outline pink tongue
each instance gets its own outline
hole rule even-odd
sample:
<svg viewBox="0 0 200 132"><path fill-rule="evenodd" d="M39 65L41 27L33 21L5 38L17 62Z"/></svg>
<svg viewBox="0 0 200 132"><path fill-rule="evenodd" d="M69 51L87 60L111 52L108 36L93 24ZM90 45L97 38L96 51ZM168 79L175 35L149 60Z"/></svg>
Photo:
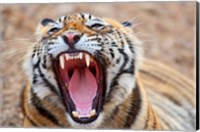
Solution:
<svg viewBox="0 0 200 132"><path fill-rule="evenodd" d="M76 111L80 114L78 115L89 115L89 114L92 109L92 104L93 100L96 95L97 91L97 82L95 77L90 71L87 67L85 69L81 70L75 69L71 79L69 82L69 86L68 88L70 96L74 103L76 107Z"/></svg>

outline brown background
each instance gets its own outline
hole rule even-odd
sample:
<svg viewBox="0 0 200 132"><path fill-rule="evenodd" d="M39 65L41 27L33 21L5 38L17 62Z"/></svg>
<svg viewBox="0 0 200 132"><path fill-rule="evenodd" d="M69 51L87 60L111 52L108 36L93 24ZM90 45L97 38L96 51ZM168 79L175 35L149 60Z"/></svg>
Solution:
<svg viewBox="0 0 200 132"><path fill-rule="evenodd" d="M176 69L188 77L194 79L194 67L195 33L195 2L134 2L130 3L98 3L66 4L21 4L1 5L1 29L1 54L2 58L1 63L0 81L2 81L2 91L0 91L2 96L1 100L2 104L0 119L1 123L0 126L7 127L22 127L22 120L23 116L21 112L20 101L20 95L21 89L26 79L26 78L21 67L23 59L23 56L29 46L33 44L35 39L34 32L37 25L42 18L50 18L57 19L57 17L71 13L78 12L84 12L93 14L100 17L110 17L116 19L121 22L132 19L135 26L134 29L138 36L143 42L143 46L145 50L145 57L162 62Z"/></svg>

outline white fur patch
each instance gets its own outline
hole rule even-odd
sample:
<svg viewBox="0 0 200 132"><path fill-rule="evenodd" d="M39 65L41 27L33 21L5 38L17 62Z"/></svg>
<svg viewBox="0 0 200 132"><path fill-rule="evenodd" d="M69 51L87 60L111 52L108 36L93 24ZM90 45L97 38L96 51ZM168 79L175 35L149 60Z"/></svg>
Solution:
<svg viewBox="0 0 200 132"><path fill-rule="evenodd" d="M123 74L123 76L122 74L118 80L119 85L126 89L127 93L128 94L129 94L133 91L132 90L135 86L135 79L133 75L131 74Z"/></svg>
<svg viewBox="0 0 200 132"><path fill-rule="evenodd" d="M39 84L41 85L33 86L33 92L39 96L37 97L40 97L41 99L45 99L44 98L52 93L49 89L49 88L46 87L46 86Z"/></svg>

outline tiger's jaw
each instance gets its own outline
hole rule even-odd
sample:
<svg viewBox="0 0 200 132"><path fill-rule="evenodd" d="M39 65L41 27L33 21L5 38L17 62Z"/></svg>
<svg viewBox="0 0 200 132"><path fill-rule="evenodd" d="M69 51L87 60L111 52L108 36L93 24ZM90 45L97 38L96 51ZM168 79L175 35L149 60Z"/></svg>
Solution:
<svg viewBox="0 0 200 132"><path fill-rule="evenodd" d="M66 53L66 52L61 54L56 58L54 67L57 75L59 84L60 90L64 99L65 106L67 107L67 110L70 116L74 121L78 123L85 124L90 123L97 119L102 109L103 93L103 87L102 68L100 63L91 54L84 52L80 52Z"/></svg>

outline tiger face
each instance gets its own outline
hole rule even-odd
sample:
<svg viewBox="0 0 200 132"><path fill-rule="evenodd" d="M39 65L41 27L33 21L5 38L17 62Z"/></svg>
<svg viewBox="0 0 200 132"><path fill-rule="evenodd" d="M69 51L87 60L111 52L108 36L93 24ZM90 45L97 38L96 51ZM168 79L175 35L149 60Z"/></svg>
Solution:
<svg viewBox="0 0 200 132"><path fill-rule="evenodd" d="M138 61L141 53L140 46L140 42L129 27L130 23L126 22L122 24L112 19L103 19L87 14L72 14L70 15L61 17L56 21L49 19L42 20L37 29L38 42L29 53L31 57L26 62L25 67L30 78L32 92L42 101L48 98L51 107L58 107L63 110L60 114L64 115L66 119L72 127L89 127L93 128L97 127L113 113L114 108L122 103L134 89L135 83L135 74L137 73ZM55 116L57 115L55 111L51 111L50 108L46 108ZM62 125L62 120L58 122Z"/></svg>

